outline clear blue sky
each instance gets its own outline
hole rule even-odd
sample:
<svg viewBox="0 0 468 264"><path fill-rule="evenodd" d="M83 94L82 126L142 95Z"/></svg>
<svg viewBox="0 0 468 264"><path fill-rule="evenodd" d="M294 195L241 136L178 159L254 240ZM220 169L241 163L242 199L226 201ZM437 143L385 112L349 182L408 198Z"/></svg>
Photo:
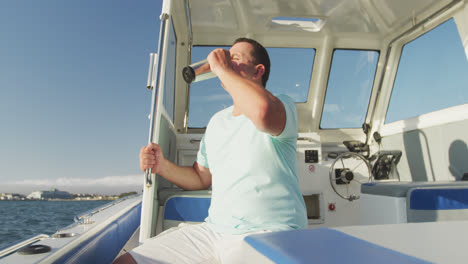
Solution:
<svg viewBox="0 0 468 264"><path fill-rule="evenodd" d="M126 1L122 0L82 0L78 1L62 0L9 0L0 2L0 183L0 192L13 190L5 190L5 183L34 180L51 180L75 178L84 180L115 176L141 175L138 166L139 148L147 143L148 133L151 92L145 88L148 68L148 53L157 51L159 31L159 16L161 12L161 0Z"/></svg>

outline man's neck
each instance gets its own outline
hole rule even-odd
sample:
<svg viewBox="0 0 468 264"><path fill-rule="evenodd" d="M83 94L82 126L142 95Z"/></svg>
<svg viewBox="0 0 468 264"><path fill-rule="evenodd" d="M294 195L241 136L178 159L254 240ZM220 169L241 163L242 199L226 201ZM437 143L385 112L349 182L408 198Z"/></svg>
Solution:
<svg viewBox="0 0 468 264"><path fill-rule="evenodd" d="M242 115L242 114L238 109L237 111L238 107L237 109L235 105L233 107L232 115L235 117Z"/></svg>

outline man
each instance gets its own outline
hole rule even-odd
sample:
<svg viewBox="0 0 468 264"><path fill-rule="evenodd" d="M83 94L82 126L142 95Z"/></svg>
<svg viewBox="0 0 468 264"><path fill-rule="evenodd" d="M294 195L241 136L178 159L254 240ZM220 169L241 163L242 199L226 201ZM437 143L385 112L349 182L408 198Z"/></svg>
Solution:
<svg viewBox="0 0 468 264"><path fill-rule="evenodd" d="M145 241L143 245L123 256L119 261L131 263L218 263L236 263L243 262L241 251L242 240L247 235L255 233L305 228L307 224L305 205L298 185L296 157L297 125L295 103L287 96L275 96L265 89L270 69L270 63L267 51L256 41L240 37L229 50L217 49L211 52L207 58L212 70L221 81L223 87L233 99L233 105L215 114L209 122L193 167L181 167L165 159L158 144L151 144L142 148L140 154L140 166L143 171L149 168L185 190L201 190L212 186L212 198L208 217L203 224L195 225L188 225L164 232L156 237Z"/></svg>

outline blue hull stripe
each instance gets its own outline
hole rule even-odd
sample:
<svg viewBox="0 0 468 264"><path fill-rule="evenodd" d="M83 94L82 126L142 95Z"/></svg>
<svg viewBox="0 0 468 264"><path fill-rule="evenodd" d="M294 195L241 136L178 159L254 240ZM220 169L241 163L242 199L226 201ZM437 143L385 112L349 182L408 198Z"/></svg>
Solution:
<svg viewBox="0 0 468 264"><path fill-rule="evenodd" d="M447 210L468 209L468 189L416 189L411 192L410 197L410 209L417 210Z"/></svg>

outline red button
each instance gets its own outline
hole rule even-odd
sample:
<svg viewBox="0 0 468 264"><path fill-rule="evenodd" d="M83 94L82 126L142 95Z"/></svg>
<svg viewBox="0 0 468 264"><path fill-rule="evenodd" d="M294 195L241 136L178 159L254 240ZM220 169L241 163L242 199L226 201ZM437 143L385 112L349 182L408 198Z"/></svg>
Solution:
<svg viewBox="0 0 468 264"><path fill-rule="evenodd" d="M309 165L309 170L312 174L315 170L315 166L313 165Z"/></svg>

